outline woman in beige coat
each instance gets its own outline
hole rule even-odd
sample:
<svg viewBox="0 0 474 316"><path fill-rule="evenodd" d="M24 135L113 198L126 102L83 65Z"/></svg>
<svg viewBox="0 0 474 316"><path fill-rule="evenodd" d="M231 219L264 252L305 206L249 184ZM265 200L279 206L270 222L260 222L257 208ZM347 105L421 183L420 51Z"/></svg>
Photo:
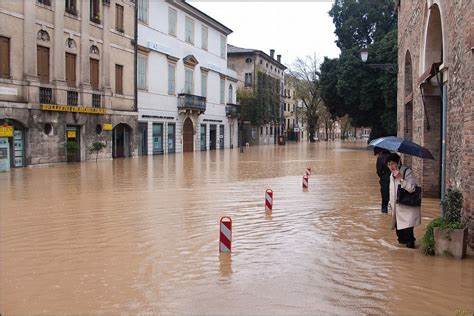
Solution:
<svg viewBox="0 0 474 316"><path fill-rule="evenodd" d="M416 184L416 180L412 170L406 166L401 166L400 161L400 155L393 153L387 157L387 165L391 172L390 181L390 200L389 204L392 211L392 229L396 229L398 240L400 244L404 244L409 248L414 248L415 246L414 227L420 225L421 219L421 212L420 207L413 206L409 206L397 203L397 191L399 185L407 191L411 193L415 191Z"/></svg>

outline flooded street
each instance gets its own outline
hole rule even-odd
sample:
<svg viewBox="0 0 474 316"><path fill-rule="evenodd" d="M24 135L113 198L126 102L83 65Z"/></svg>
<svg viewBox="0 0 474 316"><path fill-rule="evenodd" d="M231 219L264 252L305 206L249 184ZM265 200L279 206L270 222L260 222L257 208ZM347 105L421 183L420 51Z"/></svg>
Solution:
<svg viewBox="0 0 474 316"><path fill-rule="evenodd" d="M457 310L474 311L474 261L472 257L461 261L444 258L425 257L420 251L398 247L394 232L390 230L390 216L380 214L378 180L375 173L375 159L371 153L357 148L355 144L322 143L251 147L241 155L237 149L62 165L40 168L17 169L0 175L0 311L2 315L116 314L266 314L378 314L455 315ZM219 217L229 215L233 221L232 255L218 255ZM422 225L415 230L418 245L426 223L438 214L438 201L425 199ZM268 187L274 190L273 214L267 217L264 210L264 192ZM308 192L301 191L301 179L307 165L313 169Z"/></svg>

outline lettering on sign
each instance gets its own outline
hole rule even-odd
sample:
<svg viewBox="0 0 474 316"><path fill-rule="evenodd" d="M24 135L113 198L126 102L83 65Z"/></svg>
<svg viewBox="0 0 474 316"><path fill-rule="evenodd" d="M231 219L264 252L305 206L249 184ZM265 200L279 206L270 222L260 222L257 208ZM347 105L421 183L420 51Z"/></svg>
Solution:
<svg viewBox="0 0 474 316"><path fill-rule="evenodd" d="M13 137L13 126L0 126L0 137Z"/></svg>
<svg viewBox="0 0 474 316"><path fill-rule="evenodd" d="M49 105L43 104L42 106L41 104L41 109L47 111L71 112L77 113L94 114L102 115L107 113L105 108L99 108L80 106L55 105Z"/></svg>
<svg viewBox="0 0 474 316"><path fill-rule="evenodd" d="M103 126L103 131L112 131L113 127L112 124L108 123L104 123Z"/></svg>

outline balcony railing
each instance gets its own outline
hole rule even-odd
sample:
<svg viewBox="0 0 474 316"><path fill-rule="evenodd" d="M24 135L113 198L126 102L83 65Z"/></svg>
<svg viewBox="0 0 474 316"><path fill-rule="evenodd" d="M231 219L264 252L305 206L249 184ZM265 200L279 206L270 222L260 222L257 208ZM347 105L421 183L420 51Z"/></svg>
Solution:
<svg viewBox="0 0 474 316"><path fill-rule="evenodd" d="M78 104L78 92L74 91L67 91L67 105L72 106L77 106Z"/></svg>
<svg viewBox="0 0 474 316"><path fill-rule="evenodd" d="M39 90L39 99L40 103L45 104L52 104L53 102L52 93L52 89L50 88L40 87Z"/></svg>
<svg viewBox="0 0 474 316"><path fill-rule="evenodd" d="M206 111L206 98L201 96L194 95L190 94L182 93L178 95L178 110L182 111L197 112L201 114Z"/></svg>
<svg viewBox="0 0 474 316"><path fill-rule="evenodd" d="M238 118L240 114L240 105L231 103L227 103L226 106L226 116L230 118Z"/></svg>

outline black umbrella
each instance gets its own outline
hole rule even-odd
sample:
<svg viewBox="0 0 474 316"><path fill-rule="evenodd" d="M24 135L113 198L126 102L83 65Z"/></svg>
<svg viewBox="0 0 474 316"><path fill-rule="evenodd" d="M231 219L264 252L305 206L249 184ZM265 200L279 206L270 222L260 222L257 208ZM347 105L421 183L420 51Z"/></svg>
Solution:
<svg viewBox="0 0 474 316"><path fill-rule="evenodd" d="M426 159L430 159L435 160L435 159L429 150L413 142L396 137L392 136L387 137L382 137L374 140L369 143L369 147L376 148L374 147L385 149L393 152L397 152Z"/></svg>

